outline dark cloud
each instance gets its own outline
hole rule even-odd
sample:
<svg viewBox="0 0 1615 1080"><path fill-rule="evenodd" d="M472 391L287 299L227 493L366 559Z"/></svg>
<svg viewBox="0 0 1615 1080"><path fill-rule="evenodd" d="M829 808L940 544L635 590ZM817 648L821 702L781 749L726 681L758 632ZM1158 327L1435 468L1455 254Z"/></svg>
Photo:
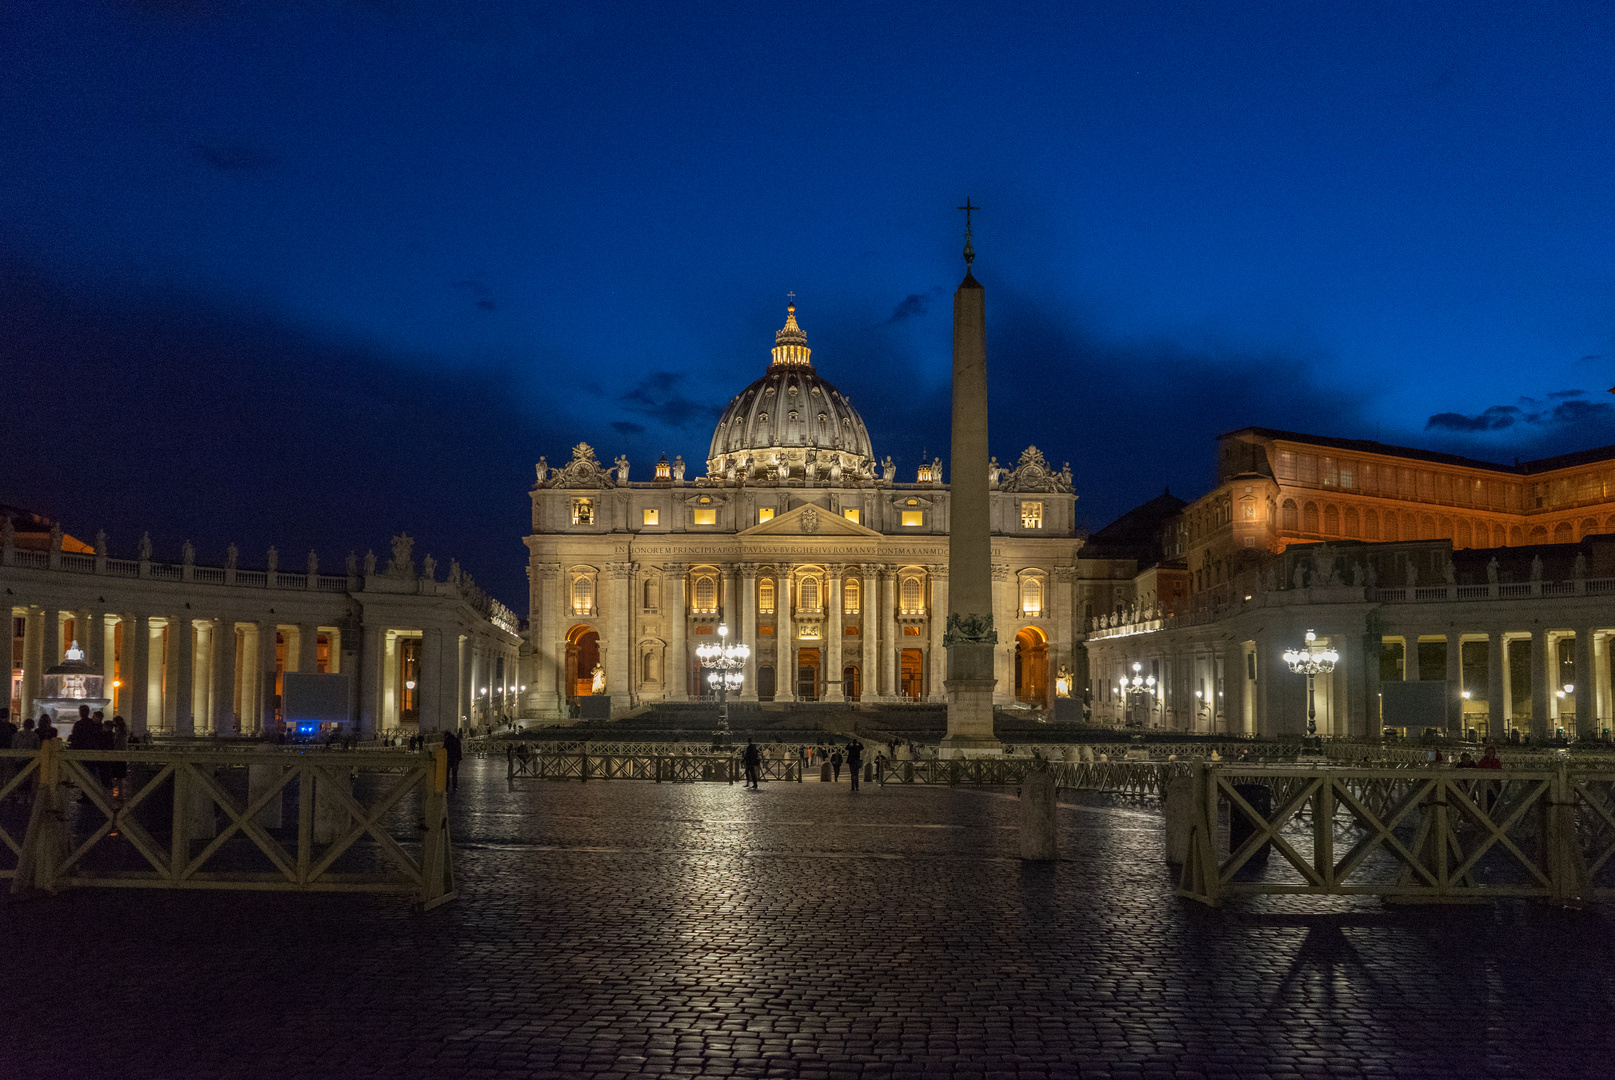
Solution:
<svg viewBox="0 0 1615 1080"><path fill-rule="evenodd" d="M1587 400L1587 390L1574 389L1547 393L1544 401L1523 396L1517 405L1492 406L1480 414L1469 415L1450 412L1434 414L1426 421L1425 430L1467 433L1508 430L1518 424L1540 429L1559 429L1583 431L1589 433L1615 419L1615 404Z"/></svg>
<svg viewBox="0 0 1615 1080"><path fill-rule="evenodd" d="M1514 406L1493 406L1481 414L1471 416L1450 412L1432 415L1426 422L1426 430L1471 431L1503 430L1513 426L1520 418L1521 410Z"/></svg>
<svg viewBox="0 0 1615 1080"><path fill-rule="evenodd" d="M884 325L892 325L927 314L929 305L929 300L926 294L910 294L895 307L892 314Z"/></svg>
<svg viewBox="0 0 1615 1080"><path fill-rule="evenodd" d="M685 377L682 373L658 371L650 374L629 391L619 396L618 400L627 411L650 418L668 428L683 429L707 425L716 421L722 411L723 405L703 402L685 396L678 390Z"/></svg>
<svg viewBox="0 0 1615 1080"><path fill-rule="evenodd" d="M1551 392L1546 395L1549 400L1561 400L1586 397L1586 391L1578 389L1573 390L1568 390Z"/></svg>
<svg viewBox="0 0 1615 1080"><path fill-rule="evenodd" d="M491 312L497 310L497 306L494 301L486 299L476 301L476 306L482 310Z"/></svg>
<svg viewBox="0 0 1615 1080"><path fill-rule="evenodd" d="M620 434L627 436L639 435L646 431L645 426L637 423L626 421L613 421L610 426Z"/></svg>
<svg viewBox="0 0 1615 1080"><path fill-rule="evenodd" d="M243 144L208 141L191 141L187 147L191 154L200 161L220 171L227 172L243 172L268 168L277 162L274 157Z"/></svg>
<svg viewBox="0 0 1615 1080"><path fill-rule="evenodd" d="M1585 363L1599 361L1605 359L1605 354L1587 354L1582 356L1578 360L1579 363Z"/></svg>

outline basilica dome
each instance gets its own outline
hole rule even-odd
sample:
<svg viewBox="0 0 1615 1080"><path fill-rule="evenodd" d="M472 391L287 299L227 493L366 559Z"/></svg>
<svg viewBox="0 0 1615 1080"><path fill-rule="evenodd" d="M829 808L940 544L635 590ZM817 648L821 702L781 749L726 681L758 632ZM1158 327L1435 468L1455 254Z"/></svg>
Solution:
<svg viewBox="0 0 1615 1080"><path fill-rule="evenodd" d="M866 425L847 397L815 372L805 334L796 322L794 302L790 305L784 327L778 331L768 371L730 401L716 428L709 453L708 475L716 479L762 482L795 479L809 483L871 477L875 463Z"/></svg>

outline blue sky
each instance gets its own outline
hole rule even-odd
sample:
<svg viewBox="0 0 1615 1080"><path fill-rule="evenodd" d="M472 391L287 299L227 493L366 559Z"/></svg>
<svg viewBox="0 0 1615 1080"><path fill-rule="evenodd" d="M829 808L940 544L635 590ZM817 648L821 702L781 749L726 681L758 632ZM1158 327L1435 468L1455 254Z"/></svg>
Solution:
<svg viewBox="0 0 1615 1080"><path fill-rule="evenodd" d="M161 554L189 536L211 560L233 539L246 551L319 549L328 565L405 528L519 607L531 463L583 439L644 469L662 452L703 462L716 411L760 371L792 290L822 374L847 392L904 475L947 446L949 301L960 274L960 202L977 201L977 274L988 289L993 450L1003 460L1033 442L1075 470L1082 514L1094 528L1167 486L1188 497L1208 486L1215 433L1251 423L1419 445L1504 460L1615 442L1615 94L1615 9L1599 4L690 4L103 2L16 2L0 13L0 371L10 445L0 500L53 513L82 535L106 526L117 550L149 528Z"/></svg>

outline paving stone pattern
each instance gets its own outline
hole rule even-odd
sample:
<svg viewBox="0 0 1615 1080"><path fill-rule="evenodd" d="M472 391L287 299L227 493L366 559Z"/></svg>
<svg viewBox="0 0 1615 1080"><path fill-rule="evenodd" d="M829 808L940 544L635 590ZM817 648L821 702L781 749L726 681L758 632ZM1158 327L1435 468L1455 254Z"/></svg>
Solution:
<svg viewBox="0 0 1615 1080"><path fill-rule="evenodd" d="M736 785L504 782L502 761L467 761L453 811L463 895L424 917L394 898L96 890L0 906L0 1078L702 1076L848 1077L1607 1077L1615 1075L1611 911L1565 912L1526 904L1413 911L1337 901L1250 901L1212 912L1176 898L1162 855L1158 806L1096 799L1061 809L1061 862L1031 867L1014 858L1016 802L1002 792L774 783L753 794Z"/></svg>

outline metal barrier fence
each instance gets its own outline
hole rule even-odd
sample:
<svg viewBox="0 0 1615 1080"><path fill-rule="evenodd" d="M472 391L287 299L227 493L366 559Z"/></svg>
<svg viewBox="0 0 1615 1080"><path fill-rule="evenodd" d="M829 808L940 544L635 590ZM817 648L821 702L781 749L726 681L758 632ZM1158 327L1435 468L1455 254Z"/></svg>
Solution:
<svg viewBox="0 0 1615 1080"><path fill-rule="evenodd" d="M0 823L0 859L9 853L13 865L0 865L0 878L11 878L13 893L54 893L68 887L102 887L392 893L410 894L424 911L456 897L445 793L447 754L322 751L265 753L191 748L123 751L71 750L51 739L38 751L0 751L0 802L15 794L32 799L26 829L20 841ZM296 798L295 831L281 828L286 793ZM290 849L274 833L292 832ZM357 798L354 779L368 777Z"/></svg>
<svg viewBox="0 0 1615 1080"><path fill-rule="evenodd" d="M704 782L734 783L745 781L744 768L738 756L705 754L602 754L592 753L558 754L545 753L509 756L507 762L507 779L575 780L579 781L621 779L679 783ZM802 777L796 758L764 759L759 770L760 779L801 783Z"/></svg>
<svg viewBox="0 0 1615 1080"><path fill-rule="evenodd" d="M1566 904L1615 898L1610 876L1615 854L1615 768L1574 769L1562 761L1555 768L1496 770L1303 766L1194 765L1193 800L1179 894L1215 907L1231 895L1371 895L1402 903L1472 902L1516 896Z"/></svg>

